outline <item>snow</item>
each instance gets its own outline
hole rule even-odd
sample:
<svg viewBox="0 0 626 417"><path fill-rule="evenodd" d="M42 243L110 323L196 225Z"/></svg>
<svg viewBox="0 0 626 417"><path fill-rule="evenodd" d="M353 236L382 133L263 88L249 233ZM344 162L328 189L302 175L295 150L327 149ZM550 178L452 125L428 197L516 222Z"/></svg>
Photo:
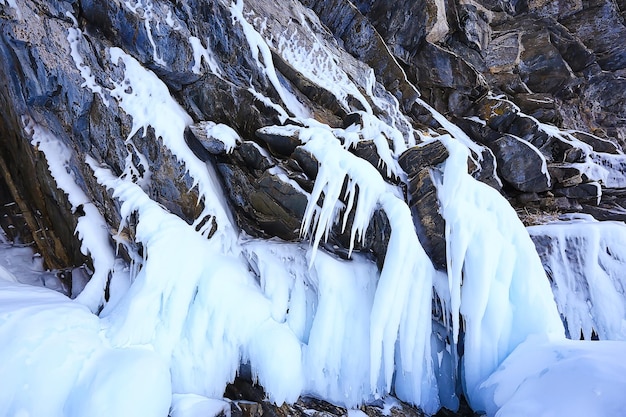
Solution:
<svg viewBox="0 0 626 417"><path fill-rule="evenodd" d="M216 139L220 141L223 145L226 153L231 153L234 149L236 147L241 144L242 140L238 133L230 127L224 124L211 122L207 122L205 125L205 130L207 137L211 137Z"/></svg>
<svg viewBox="0 0 626 417"><path fill-rule="evenodd" d="M485 400L487 415L499 417L556 416L580 416L593 417L622 416L626 415L626 398L623 394L626 387L626 365L623 360L626 355L626 343L613 341L574 341L557 338L533 337L521 344L487 380L481 385L479 393Z"/></svg>
<svg viewBox="0 0 626 417"><path fill-rule="evenodd" d="M113 349L101 338L99 319L84 306L48 289L0 281L0 339L4 341L0 346L0 374L5 382L0 393L0 414L7 416L22 415L35 417L128 416L147 416L162 417L167 414L171 393L169 373L158 355L144 347L131 347L123 349Z"/></svg>

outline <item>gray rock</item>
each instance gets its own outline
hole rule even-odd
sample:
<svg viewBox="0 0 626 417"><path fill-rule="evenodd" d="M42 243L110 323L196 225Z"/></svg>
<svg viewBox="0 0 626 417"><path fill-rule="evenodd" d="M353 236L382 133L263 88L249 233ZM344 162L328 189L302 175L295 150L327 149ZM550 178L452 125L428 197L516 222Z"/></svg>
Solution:
<svg viewBox="0 0 626 417"><path fill-rule="evenodd" d="M430 169L424 167L416 175L411 177L408 182L408 200L411 210L414 224L421 244L437 269L442 270L446 270L446 255L445 222L439 211L439 206L436 189L431 178Z"/></svg>
<svg viewBox="0 0 626 417"><path fill-rule="evenodd" d="M548 170L552 179L559 185L562 187L571 187L583 183L582 173L580 169L569 165L561 164L548 164Z"/></svg>
<svg viewBox="0 0 626 417"><path fill-rule="evenodd" d="M413 147L402 153L398 159L398 162L402 169L410 176L415 176L424 168L435 166L445 161L449 155L448 150L442 142L438 140L434 140L418 146Z"/></svg>
<svg viewBox="0 0 626 417"><path fill-rule="evenodd" d="M524 192L542 192L550 189L551 185L550 178L547 172L542 172L545 161L533 147L528 143L512 135L504 135L489 146L495 155L498 166L498 172L501 178L518 190Z"/></svg>
<svg viewBox="0 0 626 417"><path fill-rule="evenodd" d="M234 150L232 154L221 156L217 164L218 169L223 178L224 186L230 201L233 206L238 225L250 235L258 237L279 237L285 240L292 241L299 240L302 219L308 202L307 196L291 183L276 173L281 170L263 156L257 145L249 142L244 142L241 147Z"/></svg>
<svg viewBox="0 0 626 417"><path fill-rule="evenodd" d="M584 183L582 184L578 184L570 187L560 188L554 188L553 193L558 196L563 196L583 202L592 202L599 204L602 193L600 184L596 183Z"/></svg>
<svg viewBox="0 0 626 417"><path fill-rule="evenodd" d="M260 128L255 133L256 137L264 142L270 151L278 156L289 157L301 143L299 139L299 133L297 132L291 135L286 135L274 133L270 130Z"/></svg>

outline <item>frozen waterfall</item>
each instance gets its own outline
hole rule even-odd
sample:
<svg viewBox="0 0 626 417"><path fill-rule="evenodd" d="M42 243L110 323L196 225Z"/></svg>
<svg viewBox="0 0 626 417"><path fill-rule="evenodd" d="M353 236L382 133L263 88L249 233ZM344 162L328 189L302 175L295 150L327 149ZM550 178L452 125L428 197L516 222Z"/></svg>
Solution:
<svg viewBox="0 0 626 417"><path fill-rule="evenodd" d="M248 92L278 115L281 124L263 127L264 132L291 138L317 162L317 174L310 193L284 175L282 179L307 197L300 242L256 239L239 230L214 166L199 159L185 141L184 130L194 122L158 75L116 45L103 52L114 69L108 85L98 85L76 47L83 34L73 27L68 36L68 53L86 82L82 85L109 106L117 106L133 121L121 174L90 156L85 161L95 181L119 203L120 225L111 235L103 215L83 191L69 168L72 153L44 126L24 115L22 125L47 161L49 171L79 217L77 232L96 272L76 300L43 289L21 284L13 272L0 265L0 378L10 382L0 390L0 415L44 417L116 416L179 417L194 415L189 409L216 415L229 409L223 398L225 389L245 366L274 404L293 403L302 395L320 398L351 409L392 395L433 415L442 407L457 409L462 394L474 410L501 417L540 415L543 409L560 413L585 411L585 416L625 415L626 405L620 390L626 387L626 304L623 268L626 254L608 253L626 242L624 226L593 223L593 234L581 236L576 221L526 229L504 196L468 174L468 163L483 151L456 126L416 96L414 103L439 120L442 129L418 131L403 115L396 97L377 83L372 68L345 73L321 35L313 52L300 47L297 38L313 33L302 15L302 32L271 40L238 0L228 8L232 23L242 30L253 55L251 59L276 94L267 97L250 86ZM429 141L441 141L450 156L430 170L445 228L447 271L437 271L420 242L405 194L406 176L396 161L402 152ZM184 168L199 196L197 219L189 223L151 198L149 157L142 155L132 139L150 130ZM278 74L272 56L278 52L292 69L335 91L338 106L357 106L360 123L339 128L311 117L313 113ZM358 251L377 209L388 217L390 233L382 267L368 254ZM190 37L195 62L190 73L229 77L200 38ZM211 134L229 152L245 141L232 127L210 121ZM346 260L324 249L324 245L335 228L350 235ZM377 167L349 151L364 140L372 140L379 162ZM540 257L530 236L551 236L553 252ZM151 8L125 2L129 12L139 13L150 30ZM592 332L607 340L596 343L566 340L567 334L591 339ZM154 66L166 66L149 31ZM526 404L543 390L550 390L550 402ZM583 257L587 260L576 269L568 259ZM134 237L121 233L132 222ZM119 254L120 247L129 255L130 264Z"/></svg>

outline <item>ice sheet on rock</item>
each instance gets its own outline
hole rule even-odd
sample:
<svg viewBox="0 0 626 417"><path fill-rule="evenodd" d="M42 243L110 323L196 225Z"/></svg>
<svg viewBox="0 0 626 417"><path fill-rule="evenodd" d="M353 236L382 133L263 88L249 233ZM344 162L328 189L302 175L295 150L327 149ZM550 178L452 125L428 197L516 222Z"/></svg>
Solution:
<svg viewBox="0 0 626 417"><path fill-rule="evenodd" d="M207 44L206 48L202 45L202 41L196 37L192 36L188 39L191 46L192 46L194 58L194 64L191 70L196 74L202 74L201 67L203 59L207 66L208 65L210 72L216 75L220 76L222 72L212 50L210 48L209 39L206 40Z"/></svg>
<svg viewBox="0 0 626 417"><path fill-rule="evenodd" d="M67 39L70 45L70 54L76 67L80 71L81 77L85 80L81 87L86 87L99 96L104 104L108 107L109 103L108 98L104 95L104 91L100 85L96 81L91 72L91 68L85 64L83 59L79 51L79 43L85 41L81 30L76 27L68 28L68 34ZM77 24L75 17L69 12L66 14L73 19L76 26Z"/></svg>
<svg viewBox="0 0 626 417"><path fill-rule="evenodd" d="M165 67L166 63L157 52L156 44L153 37L151 24L155 17L153 10L154 6L152 0L125 0L124 5L133 13L138 16L139 19L143 20L145 29L150 43L153 50L153 59L155 63ZM160 22L156 21L156 27L158 28Z"/></svg>
<svg viewBox="0 0 626 417"><path fill-rule="evenodd" d="M601 340L626 340L626 300L624 296L626 288L626 226L620 222L598 222L591 219L576 219L529 227L528 231L539 246L543 264L550 278L555 299L559 310L565 319L570 337L577 340L582 334L586 340L591 340L594 331Z"/></svg>
<svg viewBox="0 0 626 417"><path fill-rule="evenodd" d="M552 296L546 276L534 246L526 230L509 204L497 191L473 179L466 171L467 150L463 145L451 138L443 138L450 155L444 164L442 172L434 177L442 215L446 221L447 265L450 294L450 306L455 342L460 331L459 314L462 315L464 326L464 354L463 367L465 390L471 405L476 409L482 409L482 400L476 393L479 386L524 339L533 334L564 334L564 330Z"/></svg>
<svg viewBox="0 0 626 417"><path fill-rule="evenodd" d="M86 305L93 311L97 311L104 303L104 290L110 273L114 270L115 262L115 254L110 242L110 236L107 223L96 207L74 179L74 173L71 169L72 152L68 147L53 135L50 131L24 116L22 120L25 126L25 131L32 135L32 145L38 148L45 155L49 170L56 183L57 187L66 194L73 211L82 208L85 214L79 217L75 232L81 241L81 252L92 257L94 272L89 283L77 298L78 301Z"/></svg>
<svg viewBox="0 0 626 417"><path fill-rule="evenodd" d="M488 417L515 417L582 416L591 417L624 416L626 408L626 398L623 394L626 389L626 342L608 341L575 341L537 337L532 337L517 347L493 374L481 386L477 394L482 397Z"/></svg>
<svg viewBox="0 0 626 417"><path fill-rule="evenodd" d="M395 391L399 397L420 406L428 413L434 413L439 407L437 383L433 370L430 345L432 284L436 272L420 244L414 230L410 211L404 200L398 197L396 190L384 181L373 166L345 150L337 138L329 130L317 127L301 129L299 136L306 150L312 153L319 162L319 169L313 190L304 216L303 231L313 233L313 252L311 260L315 261L316 248L321 239L326 237L330 228L339 218L336 208L344 182L347 181L346 194L347 203L342 215L345 229L347 215L354 210L352 221L350 253L356 239L363 239L371 217L376 208L382 208L389 219L392 230L384 264L373 301L370 328L370 388L374 394L384 395L390 392L394 372L396 376ZM316 202L323 193L324 199L321 209L317 208Z"/></svg>
<svg viewBox="0 0 626 417"><path fill-rule="evenodd" d="M135 238L144 246L144 260L132 285L117 307L106 314L107 334L115 346L150 344L169 362L174 392L193 393L210 397L221 397L227 383L233 380L241 362L249 361L254 375L266 390L270 399L278 403L295 401L301 393L303 381L300 342L287 326L272 319L270 302L263 294L258 284L250 274L246 264L238 256L226 254L219 239L207 239L185 222L150 199L136 184L114 177L108 170L96 167L92 160L98 181L114 191L114 196L122 201L121 214L125 217L136 211L138 219ZM275 361L277 353L285 362Z"/></svg>
<svg viewBox="0 0 626 417"><path fill-rule="evenodd" d="M243 11L244 5L243 0L238 0L237 3L232 3L230 9L233 22L238 22L242 28L254 59L257 63L258 67L263 71L287 108L296 117L308 118L311 112L280 82L274 66L272 56L269 47L264 39L245 18Z"/></svg>
<svg viewBox="0 0 626 417"><path fill-rule="evenodd" d="M374 262L359 254L354 254L351 261L342 260L320 251L311 262L313 249L305 244L296 244L253 240L244 243L244 251L261 284L262 289L275 308L273 315L275 320L285 322L303 343L303 355L305 384L303 394L324 398L347 407L353 407L371 399L374 394L371 385L371 372L379 376L379 368L369 368L372 347L386 343L382 337L393 339L390 346L393 354L398 331L389 326L390 335L377 332L373 338L373 322L380 321L381 310L373 308L379 290L379 274ZM434 397L420 403L419 391L415 393L411 384L423 383L421 374L412 373L423 361L424 357L417 357L416 364L410 365L413 358L405 359L405 368L396 367L397 376L406 371L406 379L396 382L395 391L406 400L428 407L436 407L437 392L427 392ZM410 333L409 325L402 325L401 340L410 349L415 341L415 335ZM414 311L407 311L406 321L415 320ZM403 303L401 289L394 302ZM426 291L426 305L430 306L430 291ZM378 392L382 394L386 393L383 382ZM391 284L386 283L387 291Z"/></svg>
<svg viewBox="0 0 626 417"><path fill-rule="evenodd" d="M160 358L150 350L138 347L123 349L113 349L100 337L100 321L82 305L71 301L66 297L48 289L0 281L0 352L0 373L3 381L0 393L0 415L6 416L57 417L81 417L86 415L101 417L114 415L121 417L141 416L161 417L167 414L171 392L169 373Z"/></svg>
<svg viewBox="0 0 626 417"><path fill-rule="evenodd" d="M333 48L326 44L325 40L320 38L311 28L307 17L300 15L300 20L283 28L283 32L275 43L278 54L293 67L302 73L304 77L334 95L341 104L345 111L349 112L353 110L353 106L349 103L349 99L355 99L360 105L362 110L368 113L372 113L372 108L362 93L338 63L340 58L333 52Z"/></svg>
<svg viewBox="0 0 626 417"><path fill-rule="evenodd" d="M183 135L185 127L192 123L192 119L171 96L167 87L154 73L142 67L140 63L119 48L110 48L111 61L118 66L122 62L124 66L124 80L115 81L115 87L111 92L111 96L115 98L123 110L133 118L133 125L129 138L136 134L140 129L146 130L150 125L154 130L156 136L161 138L165 146L172 151L178 160L183 162L187 171L191 176L198 187L200 196L204 200L205 209L198 219L199 222L207 215L214 216L218 227L218 233L225 247L232 247L235 238L233 222L217 176L212 166L206 164L196 157L186 144ZM159 107L159 111L153 110Z"/></svg>

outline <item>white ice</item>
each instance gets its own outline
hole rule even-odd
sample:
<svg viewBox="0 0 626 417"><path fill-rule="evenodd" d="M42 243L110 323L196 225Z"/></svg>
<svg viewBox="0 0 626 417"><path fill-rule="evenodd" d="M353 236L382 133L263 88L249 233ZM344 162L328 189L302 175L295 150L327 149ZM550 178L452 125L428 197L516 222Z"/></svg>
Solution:
<svg viewBox="0 0 626 417"><path fill-rule="evenodd" d="M544 266L549 274L555 299L560 312L566 320L569 336L576 340L582 335L587 340L591 340L594 331L601 340L626 340L626 299L624 295L626 287L626 226L621 222L600 222L588 217L529 227L527 231L547 249L543 253Z"/></svg>
<svg viewBox="0 0 626 417"><path fill-rule="evenodd" d="M192 47L194 56L194 64L191 70L196 74L202 74L201 67L203 60L207 66L208 65L210 72L216 75L221 75L221 71L218 63L214 56L213 52L210 48L209 39L206 40L207 44L207 47L204 47L201 40L196 37L192 36L189 38L189 42Z"/></svg>
<svg viewBox="0 0 626 417"><path fill-rule="evenodd" d="M52 290L0 280L0 372L3 382L0 392L0 416L56 417L112 416L125 417L147 416L160 417L167 415L171 394L169 371L160 357L148 348L139 346L120 349L112 348L101 336L100 320L85 307Z"/></svg>
<svg viewBox="0 0 626 417"><path fill-rule="evenodd" d="M622 417L626 415L626 364L623 360L626 356L626 342L608 341L574 341L558 338L549 338L544 336L530 338L520 345L480 387L477 394L484 399L485 410L489 417L549 417L553 416Z"/></svg>
<svg viewBox="0 0 626 417"><path fill-rule="evenodd" d="M496 190L475 180L467 174L468 149L450 137L442 139L450 154L441 172L435 174L441 213L446 222L447 264L451 303L450 307L455 342L461 330L460 314L463 320L464 340L464 357L462 365L464 388L472 407L478 410L484 409L483 399L477 393L480 383L486 379L520 343L533 334L564 335L564 329L550 290L550 286L534 246L527 232L510 205Z"/></svg>
<svg viewBox="0 0 626 417"><path fill-rule="evenodd" d="M107 223L97 208L75 181L71 166L72 151L46 128L37 124L26 116L23 116L24 130L33 137L31 143L45 155L49 170L56 183L57 187L66 194L73 211L82 208L85 214L77 219L76 233L81 241L81 252L91 257L93 263L94 271L89 283L76 299L82 303L95 312L104 304L104 290L110 274L123 274L123 271L116 270L115 252L110 242L110 235Z"/></svg>

